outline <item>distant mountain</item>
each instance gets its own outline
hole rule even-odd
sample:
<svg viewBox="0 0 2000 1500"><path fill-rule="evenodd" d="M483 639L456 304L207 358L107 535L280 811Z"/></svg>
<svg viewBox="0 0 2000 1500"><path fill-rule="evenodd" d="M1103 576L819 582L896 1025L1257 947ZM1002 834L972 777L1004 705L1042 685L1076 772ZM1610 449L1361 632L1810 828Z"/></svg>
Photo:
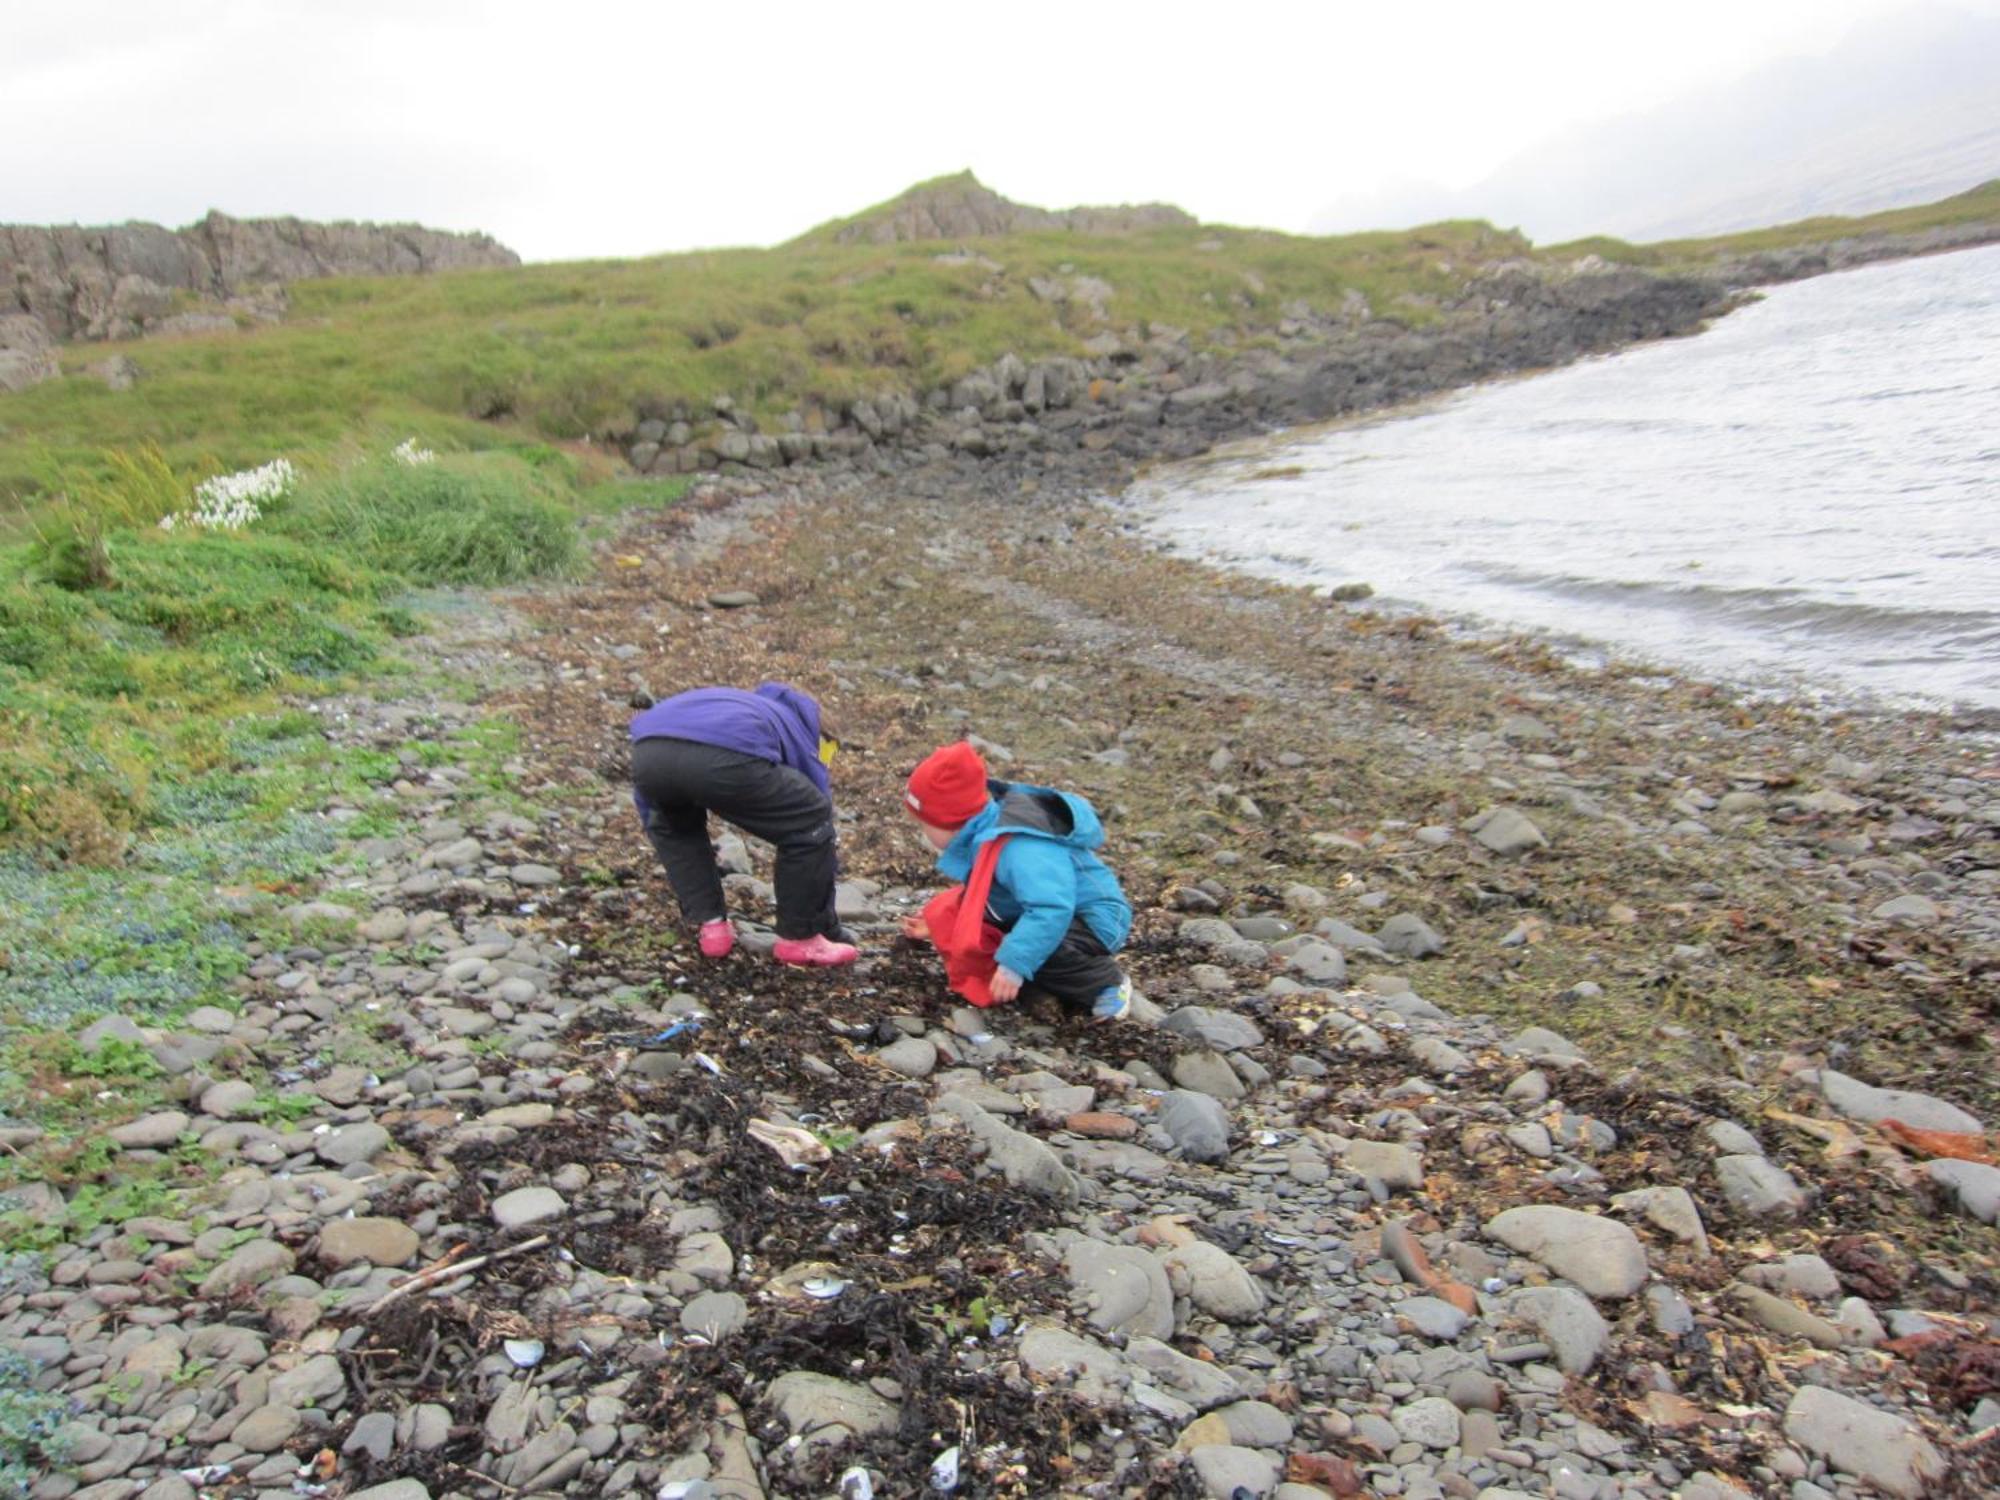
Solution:
<svg viewBox="0 0 2000 1500"><path fill-rule="evenodd" d="M829 240L840 243L892 243L905 241L950 240L1046 230L1068 231L1083 234L1114 234L1193 225L1197 222L1182 209L1164 204L1100 207L1089 206L1052 210L1012 202L978 181L970 170L917 184L891 200L851 217L814 228L799 239L806 242Z"/></svg>
<svg viewBox="0 0 2000 1500"><path fill-rule="evenodd" d="M1927 6L1862 25L1826 57L1788 60L1659 109L1569 131L1511 160L1487 180L1459 193L1418 184L1337 201L1315 216L1310 227L1320 233L1400 226L1471 215L1517 227L1543 245L1600 233L1641 241L1724 233L1829 213L1858 214L1934 200L2000 175L2000 18Z"/></svg>

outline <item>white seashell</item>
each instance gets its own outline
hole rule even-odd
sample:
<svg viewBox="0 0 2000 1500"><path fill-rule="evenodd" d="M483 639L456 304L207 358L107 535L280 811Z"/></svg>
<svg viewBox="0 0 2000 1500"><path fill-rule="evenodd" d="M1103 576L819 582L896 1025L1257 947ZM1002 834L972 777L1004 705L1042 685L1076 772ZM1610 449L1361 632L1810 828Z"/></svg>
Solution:
<svg viewBox="0 0 2000 1500"><path fill-rule="evenodd" d="M959 1481L960 1449L954 1446L940 1455L930 1468L930 1484L933 1489L943 1493L949 1493L957 1488Z"/></svg>

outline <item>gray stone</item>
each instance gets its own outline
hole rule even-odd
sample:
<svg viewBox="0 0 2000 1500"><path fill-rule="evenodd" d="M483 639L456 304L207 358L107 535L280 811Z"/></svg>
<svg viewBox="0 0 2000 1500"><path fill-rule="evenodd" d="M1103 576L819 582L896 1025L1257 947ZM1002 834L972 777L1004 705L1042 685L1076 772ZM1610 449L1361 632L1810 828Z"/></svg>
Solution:
<svg viewBox="0 0 2000 1500"><path fill-rule="evenodd" d="M1206 1094L1226 1102L1242 1098L1247 1091L1241 1079L1225 1058L1206 1048L1183 1053L1174 1059L1171 1070L1174 1082L1184 1088Z"/></svg>
<svg viewBox="0 0 2000 1500"><path fill-rule="evenodd" d="M1045 1142L1010 1127L963 1093L946 1094L937 1104L940 1111L958 1117L986 1149L988 1164L1000 1171L1009 1183L1063 1203L1074 1203L1082 1190L1078 1179Z"/></svg>
<svg viewBox="0 0 2000 1500"><path fill-rule="evenodd" d="M199 1107L202 1113L215 1118L226 1119L237 1118L251 1108L256 1098L256 1088L247 1081L232 1079L213 1084L200 1096Z"/></svg>
<svg viewBox="0 0 2000 1500"><path fill-rule="evenodd" d="M1211 1500L1242 1500L1246 1494L1258 1500L1273 1493L1278 1485L1280 1470L1274 1460L1253 1449L1234 1445L1202 1444L1189 1450L1188 1460L1201 1487L1201 1493Z"/></svg>
<svg viewBox="0 0 2000 1500"><path fill-rule="evenodd" d="M1183 1290L1196 1307L1221 1321L1234 1323L1251 1322L1264 1309L1266 1298L1262 1287L1226 1250L1205 1240L1162 1250L1160 1257L1176 1290Z"/></svg>
<svg viewBox="0 0 2000 1500"><path fill-rule="evenodd" d="M1362 1140L1351 1140L1343 1149L1343 1163L1351 1171L1378 1179L1391 1189L1417 1190L1423 1186L1423 1157L1419 1150L1405 1143Z"/></svg>
<svg viewBox="0 0 2000 1500"><path fill-rule="evenodd" d="M1125 1362L1134 1369L1143 1372L1150 1381L1198 1411L1205 1411L1235 1399L1238 1393L1234 1383L1215 1363L1192 1359L1155 1338L1136 1336L1129 1339L1123 1351Z"/></svg>
<svg viewBox="0 0 2000 1500"><path fill-rule="evenodd" d="M1987 1224L2000 1223L2000 1167L1965 1160L1939 1159L1930 1162L1926 1169L1932 1180L1953 1193L1963 1213Z"/></svg>
<svg viewBox="0 0 2000 1500"><path fill-rule="evenodd" d="M1292 1442L1295 1427L1290 1417L1278 1408L1265 1401L1252 1399L1236 1401L1217 1408L1215 1414L1226 1424L1231 1444L1252 1448L1283 1449Z"/></svg>
<svg viewBox="0 0 2000 1500"><path fill-rule="evenodd" d="M805 1438L808 1444L845 1442L850 1437L886 1436L896 1432L900 1417L900 1408L863 1385L812 1372L794 1370L776 1378L766 1392L766 1401L785 1423L793 1435Z"/></svg>
<svg viewBox="0 0 2000 1500"><path fill-rule="evenodd" d="M318 1246L319 1259L336 1269L358 1263L389 1267L405 1266L416 1254L421 1244L417 1233L401 1220L384 1217L360 1217L330 1221L321 1228Z"/></svg>
<svg viewBox="0 0 2000 1500"><path fill-rule="evenodd" d="M404 1478L373 1486L352 1493L347 1500L431 1500L430 1492L424 1482L414 1479Z"/></svg>
<svg viewBox="0 0 2000 1500"><path fill-rule="evenodd" d="M1043 1381L1058 1381L1068 1385L1078 1396L1088 1401L1106 1403L1113 1401L1129 1386L1131 1377L1117 1354L1091 1340L1074 1335L1056 1325L1040 1324L1031 1327L1021 1338L1019 1354L1023 1368Z"/></svg>
<svg viewBox="0 0 2000 1500"><path fill-rule="evenodd" d="M1405 911L1389 918L1376 934L1377 940L1388 953L1419 960L1445 951L1445 940L1417 915Z"/></svg>
<svg viewBox="0 0 2000 1500"><path fill-rule="evenodd" d="M1641 1215L1652 1225L1693 1248L1698 1255L1705 1257L1710 1253L1709 1243L1697 1204L1686 1189L1676 1186L1658 1186L1640 1189L1617 1195L1612 1200L1614 1206L1626 1213Z"/></svg>
<svg viewBox="0 0 2000 1500"><path fill-rule="evenodd" d="M1428 1449L1441 1451L1457 1446L1460 1437L1461 1417L1459 1409L1443 1397L1425 1397L1396 1408L1390 1418L1398 1434L1404 1441L1417 1443Z"/></svg>
<svg viewBox="0 0 2000 1500"><path fill-rule="evenodd" d="M1878 920L1896 921L1913 926L1924 926L1936 922L1942 914L1938 905L1924 896L1912 893L1896 897L1879 904L1872 909L1871 915Z"/></svg>
<svg viewBox="0 0 2000 1500"><path fill-rule="evenodd" d="M510 877L516 884L529 887L545 887L559 884L561 877L560 871L544 864L530 862L514 865L509 872Z"/></svg>
<svg viewBox="0 0 2000 1500"><path fill-rule="evenodd" d="M1591 1296L1615 1299L1632 1296L1644 1283L1649 1272L1643 1247L1629 1228L1607 1218L1557 1206L1539 1205L1506 1210L1486 1223L1486 1232L1516 1251L1537 1260L1556 1274L1565 1277Z"/></svg>
<svg viewBox="0 0 2000 1500"><path fill-rule="evenodd" d="M1322 985L1340 985L1346 982L1348 968L1341 949L1326 942L1309 940L1299 944L1286 955L1286 962L1291 969L1312 983Z"/></svg>
<svg viewBox="0 0 2000 1500"><path fill-rule="evenodd" d="M1518 856L1531 850L1548 847L1548 839L1533 822L1518 810L1508 807L1499 807L1477 820L1472 836L1484 847L1501 856Z"/></svg>
<svg viewBox="0 0 2000 1500"><path fill-rule="evenodd" d="M1420 1296L1406 1299L1393 1305L1391 1311L1395 1317L1427 1338L1448 1342L1457 1339L1471 1320L1458 1306L1438 1298Z"/></svg>
<svg viewBox="0 0 2000 1500"><path fill-rule="evenodd" d="M901 1076L921 1079L929 1076L937 1066L938 1052L935 1044L922 1037L904 1037L876 1052L877 1060Z"/></svg>
<svg viewBox="0 0 2000 1500"><path fill-rule="evenodd" d="M1714 1120L1703 1126L1702 1134L1718 1152L1725 1155L1763 1155L1763 1148L1754 1135L1737 1123L1725 1120Z"/></svg>
<svg viewBox="0 0 2000 1500"><path fill-rule="evenodd" d="M1915 1128L1962 1133L1980 1133L1984 1127L1980 1120L1954 1105L1933 1096L1905 1090L1877 1088L1834 1070L1799 1073L1798 1081L1818 1087L1830 1105L1847 1117L1871 1123L1893 1118Z"/></svg>
<svg viewBox="0 0 2000 1500"><path fill-rule="evenodd" d="M698 1295L687 1302L681 1311L680 1324L686 1332L702 1337L712 1344L721 1342L746 1326L749 1306L742 1296L732 1291L712 1291Z"/></svg>
<svg viewBox="0 0 2000 1500"><path fill-rule="evenodd" d="M1562 1286L1517 1289L1506 1298L1505 1312L1534 1328L1554 1353L1559 1367L1569 1374L1586 1374L1609 1347L1611 1328L1584 1295Z"/></svg>
<svg viewBox="0 0 2000 1500"><path fill-rule="evenodd" d="M1813 1300L1828 1300L1840 1296L1841 1286L1834 1268L1820 1256L1811 1254L1793 1254L1776 1261L1747 1266L1740 1274L1741 1279L1752 1285Z"/></svg>
<svg viewBox="0 0 2000 1500"><path fill-rule="evenodd" d="M371 1120L339 1127L315 1140L315 1153L323 1160L335 1166L345 1166L368 1161L391 1144L391 1138L385 1129Z"/></svg>
<svg viewBox="0 0 2000 1500"><path fill-rule="evenodd" d="M1846 1342L1842 1329L1788 1300L1739 1281L1729 1289L1731 1295L1754 1320L1775 1332L1805 1340L1821 1348L1838 1349Z"/></svg>
<svg viewBox="0 0 2000 1500"><path fill-rule="evenodd" d="M1065 1250L1063 1268L1083 1303L1092 1326L1101 1330L1163 1340L1170 1339L1175 1332L1174 1293L1164 1264L1140 1248L1078 1238Z"/></svg>
<svg viewBox="0 0 2000 1500"><path fill-rule="evenodd" d="M1719 1156L1713 1164L1713 1173L1726 1200L1737 1214L1746 1220L1795 1216L1806 1207L1806 1196L1790 1174L1760 1155Z"/></svg>
<svg viewBox="0 0 2000 1500"><path fill-rule="evenodd" d="M1159 1121L1186 1159L1201 1162L1220 1162L1229 1155L1229 1117L1220 1102L1209 1094L1188 1090L1174 1090L1162 1096L1159 1108Z"/></svg>
<svg viewBox="0 0 2000 1500"><path fill-rule="evenodd" d="M1227 1052L1262 1045L1265 1037L1254 1022L1233 1012L1195 1005L1182 1007L1169 1013L1163 1023L1164 1029L1192 1037L1219 1051Z"/></svg>
<svg viewBox="0 0 2000 1500"><path fill-rule="evenodd" d="M503 1229L518 1229L561 1215L567 1211L568 1205L560 1194L545 1186L530 1186L511 1191L493 1202L490 1210L495 1223Z"/></svg>
<svg viewBox="0 0 2000 1500"><path fill-rule="evenodd" d="M293 1406L273 1403L257 1408L236 1425L229 1435L231 1441L251 1453L267 1454L283 1448L299 1430L304 1419Z"/></svg>
<svg viewBox="0 0 2000 1500"><path fill-rule="evenodd" d="M189 1115L177 1110L156 1111L105 1132L111 1141L123 1149L164 1149L174 1146L182 1133L188 1130L191 1122Z"/></svg>
<svg viewBox="0 0 2000 1500"><path fill-rule="evenodd" d="M272 1239L256 1239L241 1245L203 1279L198 1292L206 1299L226 1298L292 1272L295 1266L295 1257L288 1248Z"/></svg>
<svg viewBox="0 0 2000 1500"><path fill-rule="evenodd" d="M1585 1061L1585 1053L1572 1042L1558 1033L1543 1027L1528 1027L1515 1035L1507 1044L1509 1050L1528 1057L1569 1059L1575 1061Z"/></svg>
<svg viewBox="0 0 2000 1500"><path fill-rule="evenodd" d="M364 1454L378 1464L386 1463L394 1449L397 1429L397 1418L389 1412L369 1412L360 1417L340 1449L345 1454Z"/></svg>
<svg viewBox="0 0 2000 1500"><path fill-rule="evenodd" d="M300 1408L326 1406L346 1390L346 1380L338 1359L328 1353L310 1357L297 1366L271 1377L268 1395L271 1402Z"/></svg>
<svg viewBox="0 0 2000 1500"><path fill-rule="evenodd" d="M1918 1500L1945 1476L1946 1461L1915 1427L1899 1417L1822 1386L1808 1385L1800 1387L1785 1411L1784 1432L1791 1441L1826 1460L1834 1469L1868 1480L1899 1500Z"/></svg>
<svg viewBox="0 0 2000 1500"><path fill-rule="evenodd" d="M1446 1383L1445 1395L1462 1413L1477 1410L1497 1412L1502 1408L1503 1388L1500 1382L1476 1369L1465 1368L1455 1371Z"/></svg>
<svg viewBox="0 0 2000 1500"><path fill-rule="evenodd" d="M1432 1074L1443 1077L1472 1070L1475 1065L1473 1059L1455 1047L1437 1037L1425 1036L1411 1042L1408 1049L1411 1057Z"/></svg>
<svg viewBox="0 0 2000 1500"><path fill-rule="evenodd" d="M125 1016L113 1014L101 1018L83 1030L77 1037L77 1047L86 1054L93 1054L110 1041L115 1040L145 1047L147 1043L146 1033L133 1021Z"/></svg>

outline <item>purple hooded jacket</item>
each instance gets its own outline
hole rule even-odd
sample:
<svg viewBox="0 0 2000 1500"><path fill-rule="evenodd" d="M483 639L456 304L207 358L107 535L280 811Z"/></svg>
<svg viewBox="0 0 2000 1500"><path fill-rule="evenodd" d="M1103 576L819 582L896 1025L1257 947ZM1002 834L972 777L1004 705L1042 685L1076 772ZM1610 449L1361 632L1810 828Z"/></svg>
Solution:
<svg viewBox="0 0 2000 1500"><path fill-rule="evenodd" d="M752 691L723 687L698 688L672 696L637 714L630 724L632 742L655 737L676 738L736 751L799 770L823 793L831 796L827 768L820 759L821 713L815 699L785 683L765 682ZM645 799L635 791L635 801L643 819L650 811Z"/></svg>

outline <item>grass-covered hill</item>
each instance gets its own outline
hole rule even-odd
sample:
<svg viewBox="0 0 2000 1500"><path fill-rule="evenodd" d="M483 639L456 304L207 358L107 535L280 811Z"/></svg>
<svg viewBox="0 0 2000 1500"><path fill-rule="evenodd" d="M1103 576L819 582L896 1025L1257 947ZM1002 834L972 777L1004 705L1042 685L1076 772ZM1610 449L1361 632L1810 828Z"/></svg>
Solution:
<svg viewBox="0 0 2000 1500"><path fill-rule="evenodd" d="M712 414L719 398L765 422L889 392L918 398L1011 352L1027 360L1133 348L1168 331L1197 349L1250 351L1306 326L1420 327L1438 319L1481 276L1502 266L1562 274L1583 256L1678 271L1827 241L2000 221L2000 183L1927 208L1666 247L1601 242L1543 249L1479 221L1322 239L1176 222L1156 209L1022 210L1028 232L984 233L1000 201L967 176L940 180L780 248L293 284L283 321L185 337L65 347L62 376L0 398L0 843L83 862L112 859L163 807L162 792L214 762L216 721L252 715L297 684L368 668L409 618L399 601L412 585L503 582L562 571L579 557L580 523L619 505L672 498L682 480L632 481L621 446L649 418ZM289 467L248 527L157 524L194 506L198 483L282 461ZM965 230L950 240L885 239L914 225Z"/></svg>

